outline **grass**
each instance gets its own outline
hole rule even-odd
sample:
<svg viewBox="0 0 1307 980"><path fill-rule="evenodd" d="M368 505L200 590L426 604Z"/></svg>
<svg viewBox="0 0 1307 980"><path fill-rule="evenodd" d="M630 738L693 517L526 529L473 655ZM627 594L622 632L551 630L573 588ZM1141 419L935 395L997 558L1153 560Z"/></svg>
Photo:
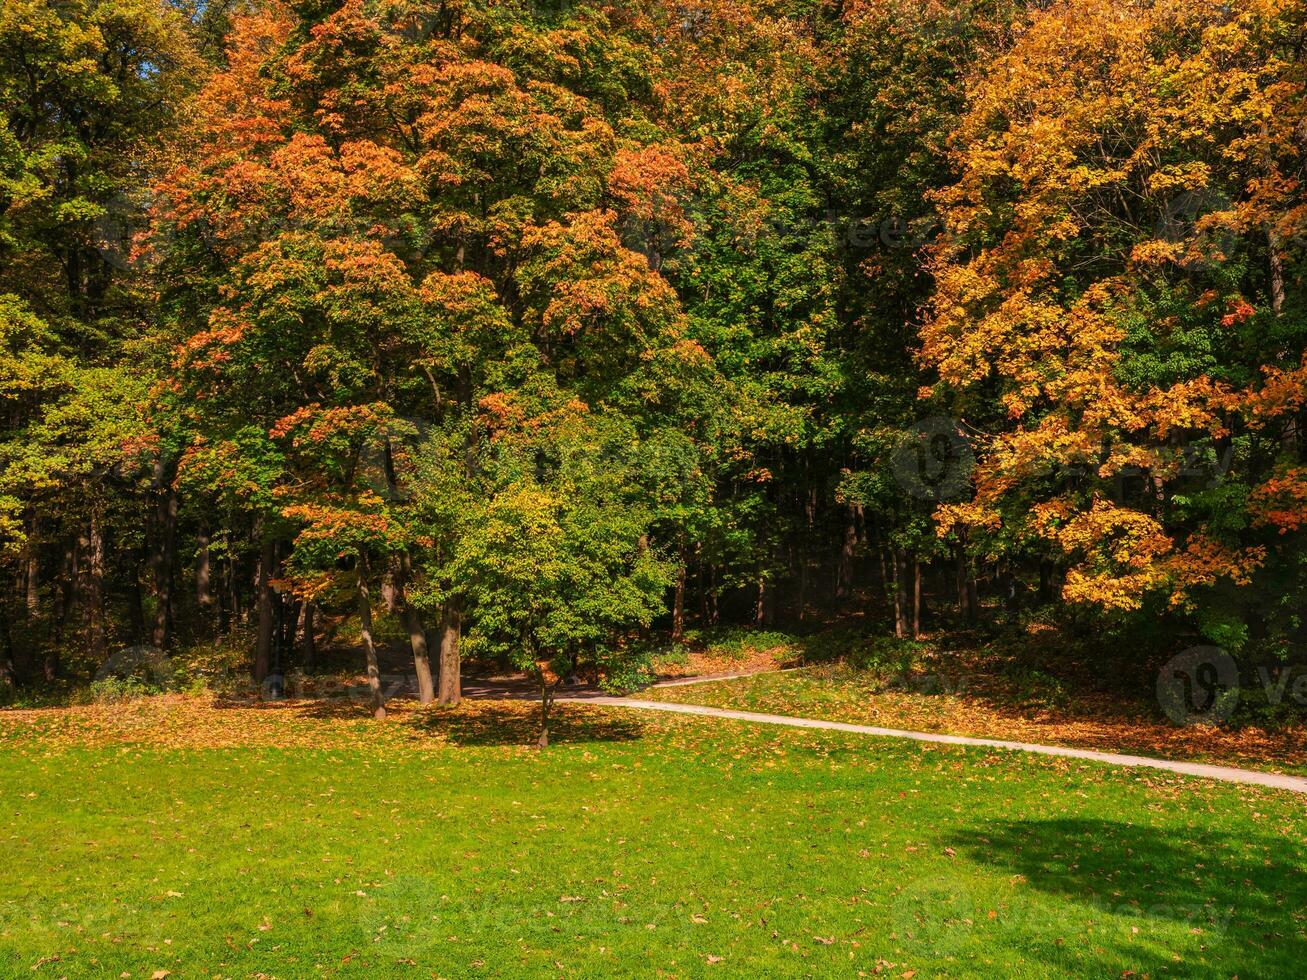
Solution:
<svg viewBox="0 0 1307 980"><path fill-rule="evenodd" d="M564 705L556 745L541 753L524 747L532 728L529 706L492 703L425 712L402 708L381 727L358 718L359 706L303 703L261 711L170 697L108 708L0 714L0 803L6 861L0 903L0 976L112 977L493 976L1122 976L1294 976L1307 956L1303 879L1307 866L1307 809L1287 794L1045 758Z"/></svg>
<svg viewBox="0 0 1307 980"><path fill-rule="evenodd" d="M923 644L886 644L886 650L856 651L846 660L813 663L813 650L803 651L810 665L802 669L689 686L651 689L639 694L641 698L913 730L1126 752L1307 775L1307 727L1300 724L1266 729L1251 725L1226 728L1177 726L1160 716L1153 693L1132 699L1119 690L1089 687L1080 680L1058 676L1015 663L974 659L965 654L945 653Z"/></svg>

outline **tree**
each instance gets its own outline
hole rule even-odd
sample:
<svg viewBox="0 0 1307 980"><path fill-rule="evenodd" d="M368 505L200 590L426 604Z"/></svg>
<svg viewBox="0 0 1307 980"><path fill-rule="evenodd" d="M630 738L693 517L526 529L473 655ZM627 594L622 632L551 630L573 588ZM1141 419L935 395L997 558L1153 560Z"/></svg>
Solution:
<svg viewBox="0 0 1307 980"><path fill-rule="evenodd" d="M1294 630L1289 618L1273 628L1265 590L1278 593L1297 568L1302 355L1307 325L1301 310L1301 148L1302 100L1301 5L1262 1L1233 8L1172 3L1125 7L1097 0L1069 0L1042 12L973 89L954 153L961 179L942 196L946 231L935 253L936 291L923 335L922 360L939 378L931 389L980 433L975 500L940 507L941 528L965 527L1007 556L1050 550L1068 565L1061 596L1068 602L1123 614L1164 605L1193 612L1206 636L1237 648L1254 632Z"/></svg>
<svg viewBox="0 0 1307 980"><path fill-rule="evenodd" d="M627 654L623 644L632 628L650 626L673 579L672 566L647 544L650 518L642 476L631 456L636 433L621 417L591 413L580 403L566 402L545 417L530 417L494 431L481 454L481 487L474 512L466 516L459 542L443 575L464 599L473 622L467 645L474 651L501 656L538 677L542 698L540 747L548 745L550 706L560 680L572 672L582 654L611 669Z"/></svg>
<svg viewBox="0 0 1307 980"><path fill-rule="evenodd" d="M60 668L60 646L80 632L98 666L114 633L105 580L112 573L114 524L127 540L149 495L138 479L156 441L141 422L153 360L140 342L149 322L149 295L132 266L136 231L142 227L142 198L196 66L178 15L152 0L47 2L19 0L0 9L0 319L9 377L0 429L0 494L21 502L24 543L20 559L27 615L23 648L45 648L44 678L53 681ZM41 636L41 597L48 584L60 596ZM84 631L69 620L81 611Z"/></svg>
<svg viewBox="0 0 1307 980"><path fill-rule="evenodd" d="M570 13L571 32L522 11L518 31L505 31L500 10L399 4L391 10L347 1L324 8L300 5L236 19L226 70L215 75L199 98L194 148L167 179L156 226L177 346L178 392L197 455L232 446L270 464L255 482L275 499L278 521L251 511L244 518L290 546L285 567L317 598L312 576L329 573L327 551L299 554L312 540L331 540L365 591L368 569L391 572L424 692L425 632L409 594L441 595L442 659L440 701L457 700L457 653L465 596L447 582L422 580L456 559L456 527L434 515L415 520L410 486L416 433L436 435L447 448L461 440L459 479L471 485L479 438L515 413L530 412L535 384L602 412L626 411L638 432L681 423L695 411L684 396L649 391L649 377L672 361L703 367L703 350L686 344L677 296L645 255L631 248L622 230L651 211L638 160L674 160L674 149L641 150L635 131L619 143L615 128L649 90L629 52L640 26L590 6ZM675 199L659 198L656 220L676 223ZM523 30L535 34L540 45L522 47ZM224 472L239 482L247 478L239 466Z"/></svg>

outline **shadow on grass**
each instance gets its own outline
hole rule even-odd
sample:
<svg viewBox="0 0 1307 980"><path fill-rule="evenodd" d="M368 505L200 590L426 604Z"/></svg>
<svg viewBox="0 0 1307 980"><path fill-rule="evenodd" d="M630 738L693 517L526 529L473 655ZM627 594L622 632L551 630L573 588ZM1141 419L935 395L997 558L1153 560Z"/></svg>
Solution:
<svg viewBox="0 0 1307 980"><path fill-rule="evenodd" d="M474 746L534 745L540 733L539 706L526 703L481 701L474 702L465 701L457 707L430 707L415 715L409 724L424 734L440 737L452 744ZM643 737L645 726L637 720L620 717L604 710L562 703L553 709L549 725L551 745L602 742L633 742Z"/></svg>
<svg viewBox="0 0 1307 980"><path fill-rule="evenodd" d="M540 728L539 703L520 699L465 698L459 706L420 706L415 697L403 695L388 700L389 718L383 722L373 722L370 703L365 696L348 696L266 701L241 698L215 698L213 706L219 710L269 713L293 719L392 726L393 730L406 732L419 740L433 740L461 746L536 746ZM600 707L568 702L556 703L550 713L550 744L634 741L643 738L650 722L620 715Z"/></svg>
<svg viewBox="0 0 1307 980"><path fill-rule="evenodd" d="M1203 936L1203 948L1236 959L1241 976L1300 976L1307 957L1307 862L1300 840L1232 836L1209 831L1153 828L1107 820L1067 818L1002 822L972 834L955 834L947 841L972 860L1024 878L1023 887L1101 911L1103 918L1122 917L1146 934L1151 923L1178 923ZM1179 968L1152 943L1122 943L1112 953L1141 973L1173 973ZM1111 942L1111 927L1096 931L1104 948ZM1114 958L1095 973L1102 976L1121 963ZM1047 929L1050 923L1029 921L1030 931Z"/></svg>

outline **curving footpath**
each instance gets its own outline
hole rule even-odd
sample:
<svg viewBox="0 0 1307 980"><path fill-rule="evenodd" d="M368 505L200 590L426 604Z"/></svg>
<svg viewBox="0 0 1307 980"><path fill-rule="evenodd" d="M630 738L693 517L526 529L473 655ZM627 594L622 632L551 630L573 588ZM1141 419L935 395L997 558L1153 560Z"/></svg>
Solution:
<svg viewBox="0 0 1307 980"><path fill-rule="evenodd" d="M1284 790L1307 794L1307 778L1221 766L1011 741L899 730L863 725L685 704L605 696L559 696L557 700L721 718L764 724L837 731L952 745L992 748L1079 759L1120 766L1151 768L1185 775Z"/></svg>

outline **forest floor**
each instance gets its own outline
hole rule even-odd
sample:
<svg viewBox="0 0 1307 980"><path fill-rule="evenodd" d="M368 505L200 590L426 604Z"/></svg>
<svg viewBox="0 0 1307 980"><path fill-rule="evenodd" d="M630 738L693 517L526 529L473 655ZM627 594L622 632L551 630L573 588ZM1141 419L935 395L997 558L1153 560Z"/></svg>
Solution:
<svg viewBox="0 0 1307 980"><path fill-rule="evenodd" d="M1062 759L561 703L550 749L532 749L537 707L525 702L469 701L452 710L397 701L389 721L376 724L352 698L246 705L173 694L110 705L0 712L0 798L6 864L0 902L0 977L605 976L1291 976L1307 957L1307 806L1293 794Z"/></svg>

